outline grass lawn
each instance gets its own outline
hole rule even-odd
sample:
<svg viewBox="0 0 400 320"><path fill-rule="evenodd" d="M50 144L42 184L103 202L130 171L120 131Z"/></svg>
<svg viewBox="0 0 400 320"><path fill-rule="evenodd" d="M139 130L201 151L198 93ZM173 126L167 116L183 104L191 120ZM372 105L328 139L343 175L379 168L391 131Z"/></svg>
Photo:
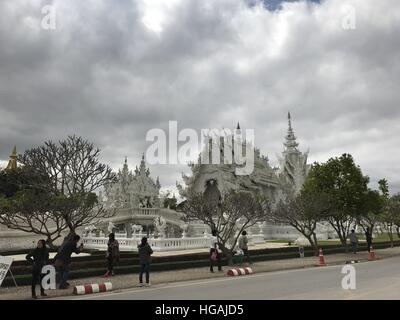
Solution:
<svg viewBox="0 0 400 320"><path fill-rule="evenodd" d="M388 242L390 241L389 235L386 233L382 233L384 234L375 235L373 239L373 243ZM341 244L339 239L333 239L331 240L322 240L318 241L318 245L325 246L335 245L339 245ZM290 240L269 240L266 242L275 243L283 243L288 244ZM365 238L363 234L362 235L358 234L358 238L361 243L365 243ZM397 241L400 240L400 239L395 232L393 235L393 241ZM290 241L293 246L294 244L295 246L294 241Z"/></svg>

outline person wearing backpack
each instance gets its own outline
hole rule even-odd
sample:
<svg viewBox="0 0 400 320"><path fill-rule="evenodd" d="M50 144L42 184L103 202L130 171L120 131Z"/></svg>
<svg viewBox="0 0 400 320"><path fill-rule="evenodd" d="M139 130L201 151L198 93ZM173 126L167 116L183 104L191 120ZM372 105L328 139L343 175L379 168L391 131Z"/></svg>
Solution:
<svg viewBox="0 0 400 320"><path fill-rule="evenodd" d="M214 230L212 231L212 235L210 238L210 272L214 272L213 268L213 264L216 262L218 266L218 271L222 271L221 259L219 251L218 243L217 232L218 231Z"/></svg>
<svg viewBox="0 0 400 320"><path fill-rule="evenodd" d="M115 238L115 234L110 232L109 236L109 240L107 244L106 258L107 260L107 271L104 276L105 277L109 277L110 275L114 276L114 269L113 271L114 266L118 261L119 263L119 244L117 240Z"/></svg>
<svg viewBox="0 0 400 320"><path fill-rule="evenodd" d="M143 288L143 275L145 272L146 276L146 282L145 286L147 287L150 286L149 278L150 276L150 269L151 255L153 254L153 250L148 243L146 236L141 239L141 245L140 243L138 247L139 259L140 267L139 282L139 286Z"/></svg>

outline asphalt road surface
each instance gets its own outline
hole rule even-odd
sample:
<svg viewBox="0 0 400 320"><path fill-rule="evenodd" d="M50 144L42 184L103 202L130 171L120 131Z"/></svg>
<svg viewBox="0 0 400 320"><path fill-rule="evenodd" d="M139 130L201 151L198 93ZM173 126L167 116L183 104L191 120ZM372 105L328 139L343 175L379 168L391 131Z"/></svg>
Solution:
<svg viewBox="0 0 400 320"><path fill-rule="evenodd" d="M342 288L342 279L347 275L341 273L344 265L340 265L288 271L254 274L254 275L182 282L152 286L148 288L137 288L121 291L108 292L102 294L73 297L66 297L62 299L95 299L126 300L220 300L244 300L249 299L254 300L277 299L316 299L320 300L333 299L400 299L400 256L377 261L353 264L356 271L356 289L350 289L346 290Z"/></svg>

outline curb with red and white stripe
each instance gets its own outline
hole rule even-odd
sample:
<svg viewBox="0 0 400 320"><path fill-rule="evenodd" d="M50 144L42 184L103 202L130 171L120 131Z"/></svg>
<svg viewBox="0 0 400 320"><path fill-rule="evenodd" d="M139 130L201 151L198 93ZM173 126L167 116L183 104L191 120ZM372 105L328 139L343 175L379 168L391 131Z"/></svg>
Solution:
<svg viewBox="0 0 400 320"><path fill-rule="evenodd" d="M111 291L112 289L112 283L110 282L105 282L107 283L99 284L90 284L75 286L73 292L74 294L79 295L89 294L103 292Z"/></svg>
<svg viewBox="0 0 400 320"><path fill-rule="evenodd" d="M228 276L236 276L252 274L254 273L252 269L248 267L244 267L246 268L237 268L229 269L227 273Z"/></svg>

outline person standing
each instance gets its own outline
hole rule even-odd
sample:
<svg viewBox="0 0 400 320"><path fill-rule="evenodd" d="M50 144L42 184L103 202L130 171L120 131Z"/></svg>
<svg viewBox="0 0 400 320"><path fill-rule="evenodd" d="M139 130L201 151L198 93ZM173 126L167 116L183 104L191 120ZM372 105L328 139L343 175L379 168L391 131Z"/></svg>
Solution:
<svg viewBox="0 0 400 320"><path fill-rule="evenodd" d="M150 267L151 255L153 254L153 250L148 243L146 236L141 239L141 244L139 244L138 249L139 257L140 269L139 282L139 286L142 287L143 285L143 275L145 272L146 276L146 286L150 286L149 278L150 274Z"/></svg>
<svg viewBox="0 0 400 320"><path fill-rule="evenodd" d="M365 234L365 236L367 244L368 252L370 252L372 244L372 237L369 227L367 227Z"/></svg>
<svg viewBox="0 0 400 320"><path fill-rule="evenodd" d="M37 299L36 292L36 286L39 282L40 288L41 296L47 296L44 291L42 284L42 280L43 276L41 272L43 267L48 264L49 256L49 252L46 247L46 243L44 239L39 240L35 249L26 256L26 260L33 263L32 268L32 279L31 290L33 299Z"/></svg>
<svg viewBox="0 0 400 320"><path fill-rule="evenodd" d="M218 267L218 271L222 271L221 258L220 256L218 243L217 232L218 231L214 230L212 231L212 235L210 238L210 257L209 255L210 261L210 272L214 272L213 267L214 262L217 262Z"/></svg>
<svg viewBox="0 0 400 320"><path fill-rule="evenodd" d="M105 277L109 277L111 274L113 277L114 273L113 268L115 263L119 262L119 244L117 240L115 238L115 234L110 232L109 236L109 240L107 244L106 258L107 260L107 271L104 276Z"/></svg>
<svg viewBox="0 0 400 320"><path fill-rule="evenodd" d="M243 255L246 256L247 260L249 264L252 264L252 262L249 255L248 248L248 243L247 232L245 231L243 231L241 236L239 239L238 247L243 251Z"/></svg>
<svg viewBox="0 0 400 320"><path fill-rule="evenodd" d="M60 282L59 289L66 289L69 287L69 283L67 282L69 274L71 261L71 257L72 253L79 254L83 248L83 243L78 247L77 245L81 236L74 234L71 240L67 240L60 248L55 258L55 266L58 270L60 277Z"/></svg>
<svg viewBox="0 0 400 320"><path fill-rule="evenodd" d="M353 230L352 229L349 237L353 252L355 255L357 252L357 247L358 241L357 236L354 229Z"/></svg>

